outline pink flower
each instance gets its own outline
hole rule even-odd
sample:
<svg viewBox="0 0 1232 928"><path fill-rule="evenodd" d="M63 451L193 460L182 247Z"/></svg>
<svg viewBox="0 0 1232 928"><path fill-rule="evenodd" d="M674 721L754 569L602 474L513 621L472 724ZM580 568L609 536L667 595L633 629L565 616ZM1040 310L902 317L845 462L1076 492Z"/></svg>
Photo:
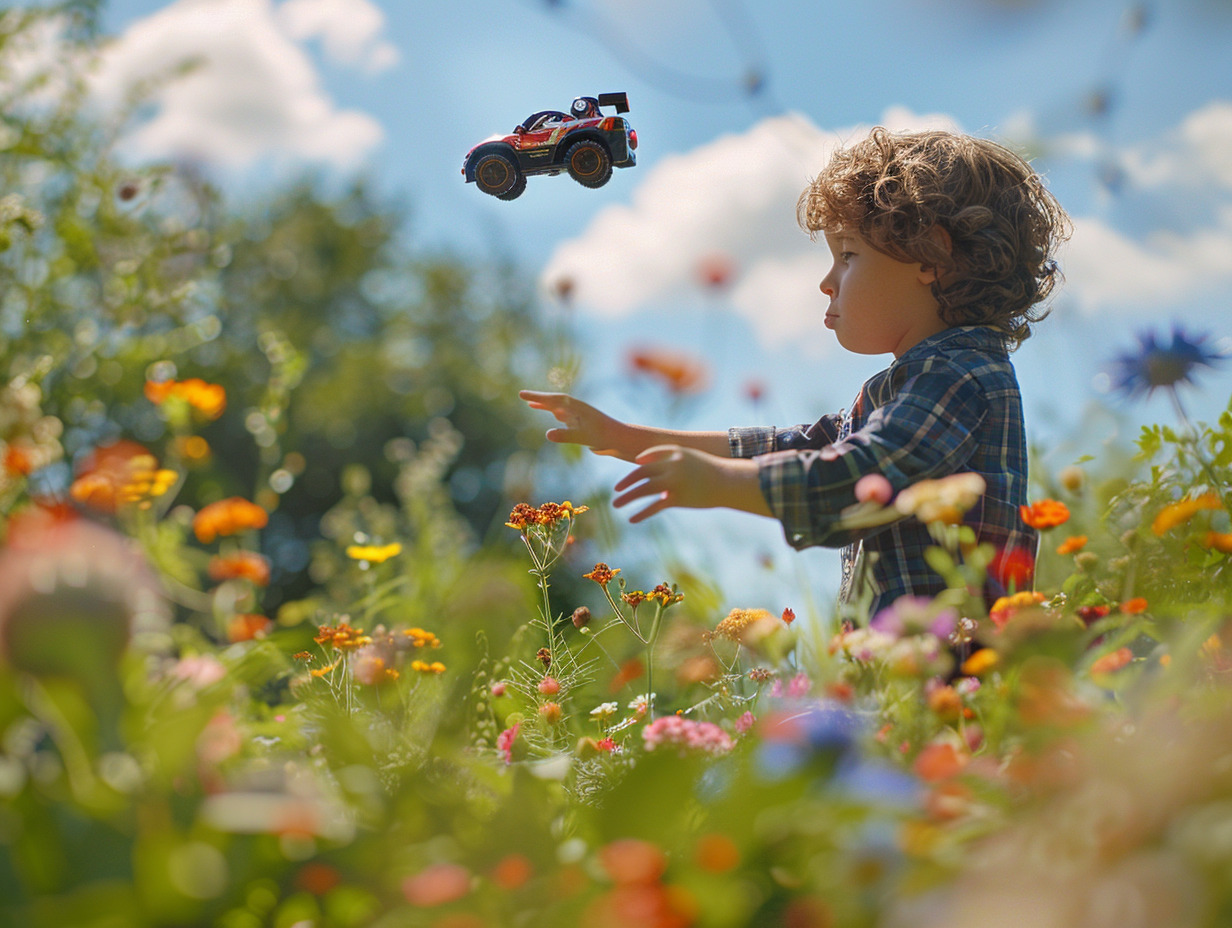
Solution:
<svg viewBox="0 0 1232 928"><path fill-rule="evenodd" d="M790 682L788 686L788 698L800 698L808 695L811 688L811 682L808 676L803 673L798 673Z"/></svg>
<svg viewBox="0 0 1232 928"><path fill-rule="evenodd" d="M605 737L596 741L596 749L602 752L613 752L617 748L613 738L609 737Z"/></svg>
<svg viewBox="0 0 1232 928"><path fill-rule="evenodd" d="M651 751L663 746L675 746L682 752L694 751L715 755L729 752L734 745L730 736L717 725L710 722L697 722L674 714L659 718L644 728L642 734L646 750Z"/></svg>
<svg viewBox="0 0 1232 928"><path fill-rule="evenodd" d="M857 501L864 503L872 503L883 506L888 504L893 495L893 489L888 479L881 474L871 473L860 478L857 482L854 490Z"/></svg>
<svg viewBox="0 0 1232 928"><path fill-rule="evenodd" d="M756 719L751 711L746 711L735 723L735 729L737 733L742 735L748 732L754 725Z"/></svg>
<svg viewBox="0 0 1232 928"><path fill-rule="evenodd" d="M538 692L544 695L556 695L560 690L559 682L553 677L549 676L545 676L538 684Z"/></svg>
<svg viewBox="0 0 1232 928"><path fill-rule="evenodd" d="M504 681L496 681L491 686L490 691L493 698L500 698L506 694L507 688Z"/></svg>
<svg viewBox="0 0 1232 928"><path fill-rule="evenodd" d="M506 764L512 764L513 755L513 746L519 730L521 723L518 723L503 731L498 735L496 743L497 750L503 755Z"/></svg>

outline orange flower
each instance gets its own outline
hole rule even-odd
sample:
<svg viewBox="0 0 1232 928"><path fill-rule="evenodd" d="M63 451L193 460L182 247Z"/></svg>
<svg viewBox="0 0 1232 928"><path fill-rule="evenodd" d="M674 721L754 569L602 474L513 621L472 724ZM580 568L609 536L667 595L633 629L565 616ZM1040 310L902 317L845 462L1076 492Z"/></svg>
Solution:
<svg viewBox="0 0 1232 928"><path fill-rule="evenodd" d="M1211 491L1195 497L1183 499L1165 506L1157 515L1152 523L1152 531L1157 536L1161 536L1170 530L1188 521L1200 510L1214 510L1222 508L1220 497Z"/></svg>
<svg viewBox="0 0 1232 928"><path fill-rule="evenodd" d="M492 883L505 891L517 889L529 881L533 874L533 865L530 859L523 854L513 853L505 856L495 865L491 872Z"/></svg>
<svg viewBox="0 0 1232 928"><path fill-rule="evenodd" d="M231 619L227 627L227 638L232 643L252 640L265 635L273 624L267 617L255 614L238 614Z"/></svg>
<svg viewBox="0 0 1232 928"><path fill-rule="evenodd" d="M225 388L220 385L208 383L199 378L191 378L184 381L146 381L144 389L145 396L156 405L160 405L172 398L181 400L199 412L207 419L217 419L226 408L226 397Z"/></svg>
<svg viewBox="0 0 1232 928"><path fill-rule="evenodd" d="M795 612L790 608L785 608L782 613L782 619L785 624L790 625L796 618Z"/></svg>
<svg viewBox="0 0 1232 928"><path fill-rule="evenodd" d="M418 873L403 880L401 887L404 896L411 905L423 908L437 907L461 898L469 892L471 887L471 874L463 865L450 863L438 863L429 866Z"/></svg>
<svg viewBox="0 0 1232 928"><path fill-rule="evenodd" d="M701 362L685 354L654 348L632 350L628 356L628 363L633 371L647 374L660 380L674 394L692 394L704 391L709 386L709 376L706 366Z"/></svg>
<svg viewBox="0 0 1232 928"><path fill-rule="evenodd" d="M926 781L933 782L950 779L958 775L970 759L956 750L950 743L932 743L923 748L914 761L913 768L918 777Z"/></svg>
<svg viewBox="0 0 1232 928"><path fill-rule="evenodd" d="M1133 659L1132 653L1128 647L1121 647L1114 651L1104 655L1096 660L1089 669L1092 676L1112 673L1128 665Z"/></svg>
<svg viewBox="0 0 1232 928"><path fill-rule="evenodd" d="M739 865L741 856L739 849L732 839L719 833L707 833L698 838L694 850L695 861L700 868L715 873L723 873L733 869Z"/></svg>
<svg viewBox="0 0 1232 928"><path fill-rule="evenodd" d="M70 487L70 496L76 501L102 512L114 513L121 498L121 490L129 481L130 472L135 468L145 469L145 465L154 460L147 449L138 443L126 440L118 441L98 447L83 458L77 469L78 476Z"/></svg>
<svg viewBox="0 0 1232 928"><path fill-rule="evenodd" d="M581 575L586 579L591 579L602 587L606 587L621 570L620 568L611 569L606 563L600 562L595 565L591 572Z"/></svg>
<svg viewBox="0 0 1232 928"><path fill-rule="evenodd" d="M193 530L199 541L207 544L222 536L229 536L248 529L260 529L268 524L268 514L264 509L251 502L239 497L231 497L207 505L200 510L193 519Z"/></svg>
<svg viewBox="0 0 1232 928"><path fill-rule="evenodd" d="M410 666L413 671L425 674L438 675L444 673L446 669L446 665L439 661L427 662L420 660L416 660L411 662Z"/></svg>
<svg viewBox="0 0 1232 928"><path fill-rule="evenodd" d="M1020 516L1027 525L1038 530L1046 530L1060 525L1066 522L1070 516L1070 512L1067 506L1060 501L1049 499L1044 499L1029 505L1020 506Z"/></svg>
<svg viewBox="0 0 1232 928"><path fill-rule="evenodd" d="M994 603L989 613L989 617L999 630L1003 629L1015 613L1023 609L1032 607L1043 603L1046 599L1043 593L1036 592L1020 592L1007 597L1000 597Z"/></svg>
<svg viewBox="0 0 1232 928"><path fill-rule="evenodd" d="M1148 607L1148 601L1143 597L1134 597L1120 604L1120 612L1128 615L1139 614L1145 611Z"/></svg>
<svg viewBox="0 0 1232 928"><path fill-rule="evenodd" d="M1203 537L1201 542L1204 547L1211 548L1226 554L1232 554L1232 533L1220 533L1212 531L1208 531Z"/></svg>
<svg viewBox="0 0 1232 928"><path fill-rule="evenodd" d="M226 556L217 556L211 559L208 569L208 573L211 579L217 581L232 579L246 579L258 586L264 587L268 585L270 574L269 561L261 555L251 552L242 551Z"/></svg>
<svg viewBox="0 0 1232 928"><path fill-rule="evenodd" d="M1089 538L1085 535L1077 535L1069 537L1056 548L1056 553L1060 555L1066 555L1076 553L1080 551L1086 546Z"/></svg>
<svg viewBox="0 0 1232 928"><path fill-rule="evenodd" d="M318 635L314 637L314 641L319 644L331 644L336 650L343 651L354 650L372 642L371 637L365 634L362 629L357 629L344 622L336 627L325 625L318 628Z"/></svg>
<svg viewBox="0 0 1232 928"><path fill-rule="evenodd" d="M599 859L603 868L614 882L620 885L654 883L663 875L668 865L667 855L655 844L635 838L625 838L612 841L599 850Z"/></svg>
<svg viewBox="0 0 1232 928"><path fill-rule="evenodd" d="M962 673L969 676L981 676L995 668L999 662L999 656L995 650L988 648L981 648L968 657L961 666Z"/></svg>

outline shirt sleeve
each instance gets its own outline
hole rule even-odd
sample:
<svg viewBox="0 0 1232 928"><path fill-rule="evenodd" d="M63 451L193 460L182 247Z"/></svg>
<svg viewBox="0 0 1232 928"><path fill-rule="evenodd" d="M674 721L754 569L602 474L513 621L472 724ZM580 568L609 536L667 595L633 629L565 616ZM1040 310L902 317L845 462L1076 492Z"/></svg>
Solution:
<svg viewBox="0 0 1232 928"><path fill-rule="evenodd" d="M840 414L826 416L811 425L800 425L788 428L729 428L729 443L732 458L750 458L776 451L791 449L819 449L834 442L839 434Z"/></svg>
<svg viewBox="0 0 1232 928"><path fill-rule="evenodd" d="M769 507L782 524L787 541L796 549L817 545L840 547L885 529L846 528L841 523L841 510L855 503L854 488L860 477L877 472L887 478L895 493L922 479L933 479L963 470L974 448L976 431L987 412L987 400L974 377L944 359L930 358L908 376L894 398L871 413L863 426L843 439L817 448L786 448L757 455L761 489Z"/></svg>

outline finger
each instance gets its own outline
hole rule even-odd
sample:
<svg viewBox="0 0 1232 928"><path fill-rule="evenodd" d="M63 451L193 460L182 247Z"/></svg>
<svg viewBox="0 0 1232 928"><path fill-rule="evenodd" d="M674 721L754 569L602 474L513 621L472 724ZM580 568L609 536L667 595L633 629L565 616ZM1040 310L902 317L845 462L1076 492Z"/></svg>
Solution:
<svg viewBox="0 0 1232 928"><path fill-rule="evenodd" d="M548 441L556 443L581 443L578 436L578 432L570 429L553 428L545 431L545 437Z"/></svg>
<svg viewBox="0 0 1232 928"><path fill-rule="evenodd" d="M679 460L682 456L680 446L672 444L651 446L639 453L634 459L635 463L642 464L665 460Z"/></svg>
<svg viewBox="0 0 1232 928"><path fill-rule="evenodd" d="M528 390L522 390L518 392L518 397L529 403L560 405L567 396L566 394L544 392Z"/></svg>
<svg viewBox="0 0 1232 928"><path fill-rule="evenodd" d="M657 500L634 514L629 519L630 524L635 524L646 520L667 508L671 507L672 504L669 499L668 495L665 491L659 495Z"/></svg>
<svg viewBox="0 0 1232 928"><path fill-rule="evenodd" d="M666 495L666 491L656 488L649 484L641 484L614 498L612 502L613 507L619 509L635 501L649 497L658 498Z"/></svg>
<svg viewBox="0 0 1232 928"><path fill-rule="evenodd" d="M613 487L614 491L618 492L627 488L639 482L650 479L660 474L661 468L656 467L652 465L643 465L635 468L619 480Z"/></svg>

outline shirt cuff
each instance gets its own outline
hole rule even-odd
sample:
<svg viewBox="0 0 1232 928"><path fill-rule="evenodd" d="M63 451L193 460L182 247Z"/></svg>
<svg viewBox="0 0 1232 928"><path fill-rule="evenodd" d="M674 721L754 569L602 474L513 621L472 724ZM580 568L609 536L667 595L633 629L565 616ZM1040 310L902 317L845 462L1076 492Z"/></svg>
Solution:
<svg viewBox="0 0 1232 928"><path fill-rule="evenodd" d="M759 480L762 493L772 513L782 524L785 540L794 548L798 549L819 544L813 524L805 466L798 452L787 450L759 455L757 459Z"/></svg>
<svg viewBox="0 0 1232 928"><path fill-rule="evenodd" d="M728 434L730 451L733 458L750 458L770 452L774 450L776 432L774 428L756 427L747 428L730 428Z"/></svg>

